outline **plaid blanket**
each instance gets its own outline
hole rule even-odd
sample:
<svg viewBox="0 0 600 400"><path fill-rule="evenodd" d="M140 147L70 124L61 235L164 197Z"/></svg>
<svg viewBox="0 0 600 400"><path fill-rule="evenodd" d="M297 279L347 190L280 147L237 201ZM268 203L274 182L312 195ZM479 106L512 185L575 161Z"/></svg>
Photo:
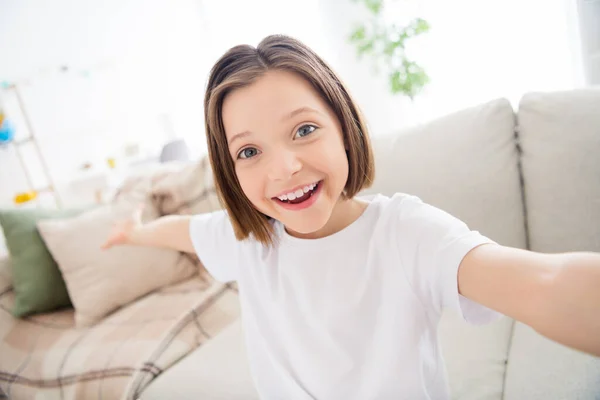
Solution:
<svg viewBox="0 0 600 400"><path fill-rule="evenodd" d="M136 399L151 381L169 367L214 336L240 316L239 303L236 286L217 283L207 273L197 258L199 274L190 280L159 289L121 308L92 327L81 329L75 328L73 308L17 319L10 314L14 296L7 268L0 268L0 399L3 393L11 399ZM160 214L192 214L217 210L219 206L212 181L212 174L205 158L198 163L161 166L150 173L129 178L117 192L114 200L146 201L154 206Z"/></svg>
<svg viewBox="0 0 600 400"><path fill-rule="evenodd" d="M207 285L206 280L196 277L185 282L158 290L121 309L90 328L78 329L74 328L74 311L70 309L19 319L13 318L9 311L14 297L12 288L0 293L0 388L9 399L136 399L147 385L157 376L179 360L217 334L239 316L239 302L235 288L214 282Z"/></svg>

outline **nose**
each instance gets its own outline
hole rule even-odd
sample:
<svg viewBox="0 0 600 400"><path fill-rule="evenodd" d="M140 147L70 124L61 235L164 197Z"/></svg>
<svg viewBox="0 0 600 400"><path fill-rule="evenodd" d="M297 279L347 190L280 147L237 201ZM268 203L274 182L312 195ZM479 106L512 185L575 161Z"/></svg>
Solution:
<svg viewBox="0 0 600 400"><path fill-rule="evenodd" d="M293 151L280 149L273 156L269 166L268 176L272 181L283 180L287 180L302 169L302 164L296 153Z"/></svg>

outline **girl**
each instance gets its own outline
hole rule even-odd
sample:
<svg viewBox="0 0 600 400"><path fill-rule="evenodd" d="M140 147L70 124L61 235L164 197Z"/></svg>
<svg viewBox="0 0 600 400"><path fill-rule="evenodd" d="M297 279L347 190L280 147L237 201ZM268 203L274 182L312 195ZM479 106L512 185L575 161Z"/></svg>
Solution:
<svg viewBox="0 0 600 400"><path fill-rule="evenodd" d="M257 47L236 46L221 57L211 71L205 98L205 118L210 160L224 211L190 217L167 216L142 226L138 216L117 226L105 246L121 244L161 246L186 252L196 252L208 271L219 281L238 281L245 336L254 380L261 397L268 399L448 399L436 329L443 307L455 308L468 321L478 324L489 322L503 314L522 321L553 340L600 356L600 254L580 253L548 255L500 246L450 215L409 195L398 194L390 198L379 195L367 201L354 196L374 179L373 156L365 122L344 85L324 61L302 43L280 35L265 38Z"/></svg>

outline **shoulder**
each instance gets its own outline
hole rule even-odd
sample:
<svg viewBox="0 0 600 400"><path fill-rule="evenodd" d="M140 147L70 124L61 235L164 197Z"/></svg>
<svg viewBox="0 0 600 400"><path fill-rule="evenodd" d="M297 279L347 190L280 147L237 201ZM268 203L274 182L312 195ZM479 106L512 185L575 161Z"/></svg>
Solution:
<svg viewBox="0 0 600 400"><path fill-rule="evenodd" d="M252 264L260 265L259 255L264 246L254 239L237 240L232 223L226 211L221 210L208 213L196 214L191 217L189 230L190 238L197 255L211 275L221 282L238 280L239 274L238 267L242 264L249 269Z"/></svg>
<svg viewBox="0 0 600 400"><path fill-rule="evenodd" d="M371 207L375 209L376 213L379 217L383 217L387 219L392 218L406 218L420 212L427 212L431 206L428 205L422 201L419 197L405 193L396 193L390 196L379 194L362 198L369 202Z"/></svg>
<svg viewBox="0 0 600 400"><path fill-rule="evenodd" d="M460 220L444 210L423 201L420 197L405 193L396 193L391 196L377 195L373 196L369 199L375 209L375 214L379 220L378 226L389 232L391 231L413 236L416 234L433 230L440 229L464 228L465 224Z"/></svg>
<svg viewBox="0 0 600 400"><path fill-rule="evenodd" d="M266 246L252 236L242 240L237 239L235 232L234 225L227 210L218 210L212 212L193 215L190 221L190 232L192 236L199 235L209 235L217 240L222 240L228 244L234 243L239 246L246 248L252 248L261 249ZM272 226L275 223L271 222ZM276 230L276 225L273 229Z"/></svg>
<svg viewBox="0 0 600 400"><path fill-rule="evenodd" d="M205 228L214 228L220 226L224 228L231 225L227 212L224 210L219 210L211 212L191 215L190 224L192 227L200 229Z"/></svg>

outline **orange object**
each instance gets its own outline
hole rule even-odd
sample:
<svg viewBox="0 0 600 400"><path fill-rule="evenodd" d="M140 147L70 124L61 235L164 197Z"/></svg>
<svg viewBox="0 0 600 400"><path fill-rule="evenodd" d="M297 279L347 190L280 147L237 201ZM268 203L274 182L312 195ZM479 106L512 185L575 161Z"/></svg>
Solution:
<svg viewBox="0 0 600 400"><path fill-rule="evenodd" d="M14 199L15 204L22 204L32 200L36 199L38 194L36 191L29 191L31 192L26 192L17 194Z"/></svg>

